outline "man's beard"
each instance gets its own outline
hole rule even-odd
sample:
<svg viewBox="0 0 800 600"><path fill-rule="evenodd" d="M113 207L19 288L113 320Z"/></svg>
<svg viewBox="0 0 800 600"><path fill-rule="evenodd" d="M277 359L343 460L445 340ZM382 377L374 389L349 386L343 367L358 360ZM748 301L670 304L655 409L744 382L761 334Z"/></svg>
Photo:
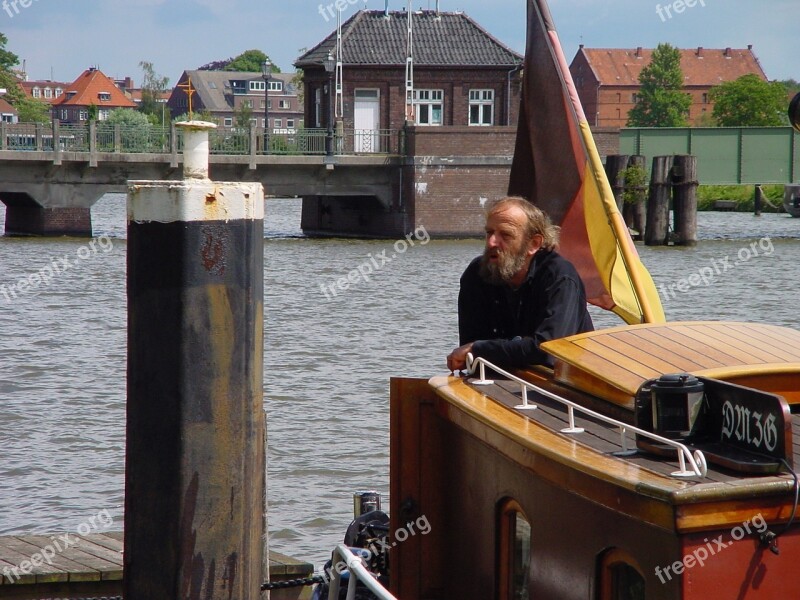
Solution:
<svg viewBox="0 0 800 600"><path fill-rule="evenodd" d="M497 251L497 262L490 262L488 254L489 250L485 248L481 261L479 274L484 281L495 285L508 284L520 270L524 267L527 257L527 253L524 247L513 251Z"/></svg>

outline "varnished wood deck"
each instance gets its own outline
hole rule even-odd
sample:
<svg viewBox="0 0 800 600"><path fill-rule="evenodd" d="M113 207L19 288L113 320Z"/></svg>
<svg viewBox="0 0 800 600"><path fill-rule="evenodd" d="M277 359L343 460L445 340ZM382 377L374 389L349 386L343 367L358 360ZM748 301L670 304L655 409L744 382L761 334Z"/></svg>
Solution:
<svg viewBox="0 0 800 600"><path fill-rule="evenodd" d="M61 534L6 536L0 537L0 598L37 598L44 592L49 597L54 594L61 598L118 595L122 594L123 564L123 532L106 532L81 536L70 532L68 539L70 545L66 548ZM313 572L313 565L276 552L269 552L270 581L276 581L307 577ZM273 592L272 598L297 597L303 588L295 588L287 593ZM49 546L47 553L54 551L49 561L38 560L43 556L42 551Z"/></svg>
<svg viewBox="0 0 800 600"><path fill-rule="evenodd" d="M466 379L451 377L436 377L429 382L447 406L439 409L440 414L485 442L507 453L512 460L521 463L556 485L657 526L684 531L692 531L738 523L758 512L771 521L787 520L791 512L793 481L789 474L744 476L710 465L706 478L677 478L670 475L678 469L677 458L660 458L643 452L624 457L614 455L621 449L619 428L576 415L576 425L587 430L580 434L564 434L559 431L568 425L567 408L532 391L527 392L529 401L539 406L535 411L515 409L522 399L519 384L500 379L490 386L475 386ZM800 415L792 415L795 456L800 452ZM634 437L628 434L628 448L635 448ZM571 400L580 400L573 394Z"/></svg>
<svg viewBox="0 0 800 600"><path fill-rule="evenodd" d="M631 409L635 394L644 382L667 373L689 373L728 381L782 395L791 404L800 403L800 331L771 325L731 322L678 322L674 323L625 326L587 333L545 343L542 348L557 358L555 373L556 380Z"/></svg>

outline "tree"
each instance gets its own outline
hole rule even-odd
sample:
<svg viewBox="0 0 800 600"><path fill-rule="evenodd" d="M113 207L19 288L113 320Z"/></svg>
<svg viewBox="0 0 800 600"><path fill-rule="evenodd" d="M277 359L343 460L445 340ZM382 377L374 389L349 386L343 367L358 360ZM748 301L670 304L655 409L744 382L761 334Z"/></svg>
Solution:
<svg viewBox="0 0 800 600"><path fill-rule="evenodd" d="M253 113L253 109L250 105L246 103L242 103L239 107L234 113L236 121L236 126L240 128L249 128Z"/></svg>
<svg viewBox="0 0 800 600"><path fill-rule="evenodd" d="M248 50L234 58L230 58L226 60L214 61L201 66L198 70L213 70L217 71L221 70L230 71L255 72L261 72L263 62L269 58L266 54L259 50ZM273 61L271 69L272 73L280 73L281 71Z"/></svg>
<svg viewBox="0 0 800 600"><path fill-rule="evenodd" d="M661 43L653 52L651 62L643 68L639 76L640 90L637 105L628 113L628 126L637 127L679 127L688 125L687 119L692 98L682 90L684 78L680 65L680 51L671 45Z"/></svg>
<svg viewBox="0 0 800 600"><path fill-rule="evenodd" d="M766 82L754 74L749 74L713 87L709 93L709 98L714 104L713 115L719 126L778 126L786 124L785 112L788 106L787 88L780 82Z"/></svg>
<svg viewBox="0 0 800 600"><path fill-rule="evenodd" d="M49 122L51 117L51 108L48 103L36 99L24 97L13 105L17 110L20 122L45 123Z"/></svg>
<svg viewBox="0 0 800 600"><path fill-rule="evenodd" d="M143 72L141 103L138 108L139 111L149 116L151 121L157 124L164 124L167 114L164 108L164 104L161 100L162 95L167 91L169 84L169 77L157 75L152 62L142 61L138 64Z"/></svg>
<svg viewBox="0 0 800 600"><path fill-rule="evenodd" d="M264 61L269 57L263 52L256 49L252 49L244 52L231 60L223 70L230 71L257 72L261 72ZM280 69L273 62L271 70L274 73L279 73Z"/></svg>

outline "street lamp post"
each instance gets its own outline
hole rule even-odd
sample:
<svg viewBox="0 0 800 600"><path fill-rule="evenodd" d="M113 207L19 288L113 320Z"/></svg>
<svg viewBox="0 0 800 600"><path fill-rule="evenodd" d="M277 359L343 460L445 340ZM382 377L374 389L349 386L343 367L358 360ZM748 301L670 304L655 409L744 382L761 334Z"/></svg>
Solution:
<svg viewBox="0 0 800 600"><path fill-rule="evenodd" d="M265 84L265 95L264 118L264 152L269 154L269 82L272 76L272 62L266 58L262 65L262 74Z"/></svg>
<svg viewBox="0 0 800 600"><path fill-rule="evenodd" d="M333 119L333 100L334 96L333 87L333 76L336 63L330 51L324 61L324 67L329 79L328 88L328 115L327 124L326 147L326 154L329 158L333 156L333 144L334 140Z"/></svg>

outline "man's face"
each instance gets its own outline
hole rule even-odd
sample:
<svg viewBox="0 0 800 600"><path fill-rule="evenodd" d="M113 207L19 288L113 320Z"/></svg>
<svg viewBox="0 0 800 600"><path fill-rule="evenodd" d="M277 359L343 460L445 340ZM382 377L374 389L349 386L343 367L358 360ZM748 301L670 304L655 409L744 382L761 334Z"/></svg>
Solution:
<svg viewBox="0 0 800 600"><path fill-rule="evenodd" d="M488 281L495 284L515 282L518 286L524 278L531 258L541 244L540 236L534 236L534 240L526 240L525 232L526 214L520 209L513 206L489 215L485 228L486 234L485 248L481 264L481 275Z"/></svg>

